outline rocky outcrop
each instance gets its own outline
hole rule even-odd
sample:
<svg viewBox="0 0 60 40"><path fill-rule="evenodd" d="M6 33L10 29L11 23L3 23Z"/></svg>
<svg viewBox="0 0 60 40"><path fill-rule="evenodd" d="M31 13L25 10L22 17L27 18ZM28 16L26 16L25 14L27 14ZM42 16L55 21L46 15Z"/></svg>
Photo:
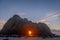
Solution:
<svg viewBox="0 0 60 40"><path fill-rule="evenodd" d="M1 29L1 33L8 34L10 34L18 29L18 24L20 24L22 19L23 18L21 18L17 15L15 15L7 21L4 26L2 30ZM15 33L16 33L16 32L15 31Z"/></svg>
<svg viewBox="0 0 60 40"><path fill-rule="evenodd" d="M32 23L34 22L27 20L25 17L24 19L18 16L19 15L15 15L9 19L5 24L2 30L1 29L1 33L11 35L12 34L16 34L21 36L25 36L26 31L28 30L32 30L32 28L35 36L46 37L54 37L49 28L45 23Z"/></svg>
<svg viewBox="0 0 60 40"><path fill-rule="evenodd" d="M38 23L38 25L37 25L39 29L39 33L40 31L39 36L46 37L54 37L54 36L50 30L50 28L44 23Z"/></svg>

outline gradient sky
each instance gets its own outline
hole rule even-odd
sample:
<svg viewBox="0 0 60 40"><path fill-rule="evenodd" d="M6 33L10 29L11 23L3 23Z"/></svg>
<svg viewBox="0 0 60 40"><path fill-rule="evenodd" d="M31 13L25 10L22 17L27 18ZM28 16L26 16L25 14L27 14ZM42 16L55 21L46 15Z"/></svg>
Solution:
<svg viewBox="0 0 60 40"><path fill-rule="evenodd" d="M0 22L1 22L7 21L7 20L15 14L17 14L23 18L28 18L28 20L31 20L35 22L39 22L42 21L48 24L51 29L53 29L60 30L60 0L0 0ZM3 23L2 24L0 23L0 25L1 27ZM3 20L5 21L2 21Z"/></svg>

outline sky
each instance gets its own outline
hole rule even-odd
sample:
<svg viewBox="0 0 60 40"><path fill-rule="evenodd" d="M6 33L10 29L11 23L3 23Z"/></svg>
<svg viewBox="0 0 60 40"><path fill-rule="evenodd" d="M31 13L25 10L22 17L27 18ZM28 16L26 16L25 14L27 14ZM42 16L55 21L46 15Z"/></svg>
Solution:
<svg viewBox="0 0 60 40"><path fill-rule="evenodd" d="M19 16L23 18L28 18L26 19L30 20L34 22L38 22L36 23L41 22L43 22L47 24L51 29L60 30L60 0L0 0L0 29L3 27L7 20L13 16L14 14L18 14Z"/></svg>

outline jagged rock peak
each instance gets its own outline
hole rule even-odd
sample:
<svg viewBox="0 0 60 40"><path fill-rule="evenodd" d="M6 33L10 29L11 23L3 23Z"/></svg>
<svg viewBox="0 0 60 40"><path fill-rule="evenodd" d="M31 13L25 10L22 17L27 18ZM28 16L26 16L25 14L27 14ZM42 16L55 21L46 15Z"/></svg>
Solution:
<svg viewBox="0 0 60 40"><path fill-rule="evenodd" d="M22 19L19 15L15 14L14 16L13 14L13 18L21 18Z"/></svg>
<svg viewBox="0 0 60 40"><path fill-rule="evenodd" d="M20 16L16 14L12 17L18 17Z"/></svg>

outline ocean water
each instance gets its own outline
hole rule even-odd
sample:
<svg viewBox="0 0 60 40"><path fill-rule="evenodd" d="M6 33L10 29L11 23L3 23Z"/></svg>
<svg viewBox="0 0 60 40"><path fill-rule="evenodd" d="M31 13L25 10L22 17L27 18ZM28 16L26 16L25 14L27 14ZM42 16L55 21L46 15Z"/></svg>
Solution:
<svg viewBox="0 0 60 40"><path fill-rule="evenodd" d="M60 37L54 38L45 38L45 39L38 37L0 37L0 40L8 39L9 40L60 40Z"/></svg>

